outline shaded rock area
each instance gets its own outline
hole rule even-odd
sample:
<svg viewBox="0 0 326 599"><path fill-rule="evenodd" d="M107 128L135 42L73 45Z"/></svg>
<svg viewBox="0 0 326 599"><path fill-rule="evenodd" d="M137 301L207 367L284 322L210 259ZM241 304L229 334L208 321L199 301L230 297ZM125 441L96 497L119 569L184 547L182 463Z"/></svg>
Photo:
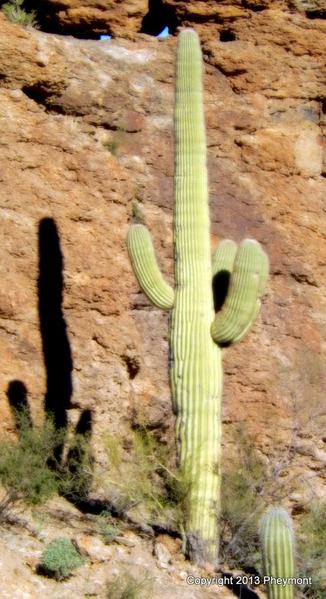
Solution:
<svg viewBox="0 0 326 599"><path fill-rule="evenodd" d="M129 223L139 214L152 230L160 264L172 283L173 279L172 242L173 180L173 93L175 37L161 40L139 33L148 10L147 2L71 2L42 2L48 8L46 29L91 38L107 31L118 38L103 42L21 28L8 22L0 11L0 211L1 223L0 266L1 430L7 434L16 431L12 410L13 389L25 396L34 422L40 422L48 408L62 424L77 427L86 411L97 467L107 467L106 435L122 440L127 451L131 429L145 424L174 453L174 425L168 380L168 315L151 306L139 290L130 268L125 241ZM315 498L325 496L326 437L325 322L326 243L325 194L326 24L319 13L308 19L307 4L300 10L285 2L167 2L172 28L182 23L196 27L201 36L205 61L205 98L213 249L220 238L256 237L270 255L271 275L261 315L251 334L241 344L224 352L223 440L225 461L238 455L239 430L253 447L287 504L299 513Z"/></svg>

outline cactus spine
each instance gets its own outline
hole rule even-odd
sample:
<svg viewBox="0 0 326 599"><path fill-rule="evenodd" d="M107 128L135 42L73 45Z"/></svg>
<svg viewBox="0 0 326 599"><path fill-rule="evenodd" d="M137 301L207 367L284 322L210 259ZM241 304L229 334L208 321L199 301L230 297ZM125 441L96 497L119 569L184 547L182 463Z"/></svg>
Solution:
<svg viewBox="0 0 326 599"><path fill-rule="evenodd" d="M267 259L258 242L246 239L238 249L234 242L228 240L222 241L212 260L211 256L205 130L202 90L202 60L199 38L193 30L185 29L179 34L176 67L175 135L175 188L174 233L175 289L171 288L164 280L158 269L149 233L143 225L132 225L129 230L127 243L133 269L142 289L155 305L173 311L170 338L171 364L170 376L173 404L176 416L178 462L182 473L190 484L187 504L186 527L189 554L192 560L199 562L206 560L216 563L218 547L218 520L220 509L221 441L222 352L220 345L229 344L242 338L256 317L260 305L259 298L262 293L268 270ZM212 288L213 276L223 270L230 272L230 290L223 309L215 316Z"/></svg>
<svg viewBox="0 0 326 599"><path fill-rule="evenodd" d="M294 588L293 581L286 584L276 584L274 580L278 578L285 579L294 578L294 537L292 521L286 510L282 508L271 508L262 519L260 529L260 534L263 558L264 576L271 578L267 586L269 599L293 599L294 595Z"/></svg>

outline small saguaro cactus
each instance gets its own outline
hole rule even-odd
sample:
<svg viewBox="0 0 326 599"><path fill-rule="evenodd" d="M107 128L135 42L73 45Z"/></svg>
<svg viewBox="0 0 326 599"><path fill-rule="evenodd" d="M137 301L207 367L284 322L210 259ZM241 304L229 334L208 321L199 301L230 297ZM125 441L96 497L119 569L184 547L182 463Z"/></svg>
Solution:
<svg viewBox="0 0 326 599"><path fill-rule="evenodd" d="M287 511L282 508L270 508L263 518L260 525L260 535L263 560L264 575L267 579L268 599L293 599L294 595L294 541L294 534L292 521Z"/></svg>
<svg viewBox="0 0 326 599"><path fill-rule="evenodd" d="M144 225L137 224L130 226L127 243L132 266L141 288L153 304L165 310L172 310L170 338L171 369L170 374L173 407L176 414L177 449L180 472L189 486L185 526L189 557L196 562L217 562L218 546L218 520L220 511L221 447L222 347L242 338L258 314L261 296L268 272L268 259L257 241L246 239L238 248L234 242L227 240L221 242L212 258L211 254L205 131L202 84L202 60L200 44L197 34L192 29L184 29L178 37L176 72L175 129L175 171L174 248L175 286L174 290L164 279L157 264L150 234ZM230 277L228 293L220 312L214 315L213 278L222 271Z"/></svg>

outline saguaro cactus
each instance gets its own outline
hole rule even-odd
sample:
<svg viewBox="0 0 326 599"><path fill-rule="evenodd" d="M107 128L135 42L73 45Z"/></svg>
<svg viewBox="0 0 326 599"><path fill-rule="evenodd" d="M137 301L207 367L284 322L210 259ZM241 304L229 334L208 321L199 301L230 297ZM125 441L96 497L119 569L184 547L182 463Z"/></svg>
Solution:
<svg viewBox="0 0 326 599"><path fill-rule="evenodd" d="M294 537L292 521L286 510L282 508L271 508L265 515L261 521L260 532L261 543L263 558L264 576L266 579L269 599L293 599L294 595Z"/></svg>
<svg viewBox="0 0 326 599"><path fill-rule="evenodd" d="M178 462L182 473L190 484L186 522L186 530L190 557L194 561L217 561L218 539L218 518L220 510L221 452L221 409L222 377L221 346L229 344L242 338L257 315L261 296L268 269L267 259L258 242L246 239L238 249L234 241L222 241L212 259L210 241L205 130L202 91L202 60L199 39L194 30L186 29L179 34L176 67L175 135L175 191L174 238L175 290L165 281L158 268L150 235L144 225L131 225L128 235L128 248L133 268L142 289L155 306L172 311L170 339L171 367L170 375L173 404L176 416ZM222 308L215 316L212 284L213 276L222 271L230 273L229 293Z"/></svg>

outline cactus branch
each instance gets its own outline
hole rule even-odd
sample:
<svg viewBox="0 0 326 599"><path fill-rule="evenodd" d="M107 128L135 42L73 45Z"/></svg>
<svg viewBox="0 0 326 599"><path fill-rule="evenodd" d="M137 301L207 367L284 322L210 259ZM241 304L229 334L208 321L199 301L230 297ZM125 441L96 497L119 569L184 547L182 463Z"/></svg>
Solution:
<svg viewBox="0 0 326 599"><path fill-rule="evenodd" d="M248 239L243 241L240 245L235 258L232 271L229 290L222 310L216 315L211 328L211 333L214 341L220 345L227 345L241 340L250 328L257 316L260 306L259 298L263 291L268 272L268 260L260 245L256 240Z"/></svg>
<svg viewBox="0 0 326 599"><path fill-rule="evenodd" d="M212 262L212 273L213 277L217 275L222 271L228 272L230 275L233 269L234 260L237 252L237 245L234 241L227 239L220 241L218 246L213 255Z"/></svg>
<svg viewBox="0 0 326 599"><path fill-rule="evenodd" d="M131 226L128 232L127 243L128 249L134 272L136 276L140 286L150 301L156 306L163 309L168 310L173 307L174 299L174 291L165 281L158 267L151 238L150 233L144 225L137 224Z"/></svg>

